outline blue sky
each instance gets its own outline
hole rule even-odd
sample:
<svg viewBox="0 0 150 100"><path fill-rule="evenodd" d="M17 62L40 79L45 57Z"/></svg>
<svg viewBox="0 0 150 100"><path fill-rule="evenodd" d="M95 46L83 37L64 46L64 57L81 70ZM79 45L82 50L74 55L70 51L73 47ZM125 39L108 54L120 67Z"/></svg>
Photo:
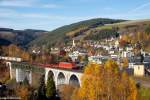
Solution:
<svg viewBox="0 0 150 100"><path fill-rule="evenodd" d="M52 30L56 28L61 26L66 25L83 20L85 20L93 18L100 18L98 17L105 18L111 18L118 19L116 18L123 19L150 19L150 0L0 0L0 27L6 27L16 29L37 29Z"/></svg>

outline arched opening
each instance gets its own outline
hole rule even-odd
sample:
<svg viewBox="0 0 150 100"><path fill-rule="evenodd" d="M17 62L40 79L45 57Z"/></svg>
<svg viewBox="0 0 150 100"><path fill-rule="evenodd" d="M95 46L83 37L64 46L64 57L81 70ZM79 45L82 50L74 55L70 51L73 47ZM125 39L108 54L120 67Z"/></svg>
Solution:
<svg viewBox="0 0 150 100"><path fill-rule="evenodd" d="M65 84L65 79L66 81L65 76L61 71L58 75L57 81L57 85L61 85Z"/></svg>
<svg viewBox="0 0 150 100"><path fill-rule="evenodd" d="M9 62L6 62L6 67L11 67Z"/></svg>
<svg viewBox="0 0 150 100"><path fill-rule="evenodd" d="M10 63L8 63L8 67L11 67Z"/></svg>
<svg viewBox="0 0 150 100"><path fill-rule="evenodd" d="M79 87L80 86L78 78L76 75L71 75L70 79L69 80L69 84L72 85Z"/></svg>
<svg viewBox="0 0 150 100"><path fill-rule="evenodd" d="M47 80L48 78L49 77L53 77L54 80L54 73L50 70L48 73L48 75Z"/></svg>

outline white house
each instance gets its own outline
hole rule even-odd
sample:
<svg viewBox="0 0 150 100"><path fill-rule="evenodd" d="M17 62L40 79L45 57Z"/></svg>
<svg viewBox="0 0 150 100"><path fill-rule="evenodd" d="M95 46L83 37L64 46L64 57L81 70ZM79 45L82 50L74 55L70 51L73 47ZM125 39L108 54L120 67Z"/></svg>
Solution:
<svg viewBox="0 0 150 100"><path fill-rule="evenodd" d="M90 56L89 58L88 56L88 61L91 62L99 64L102 64L102 57L100 56Z"/></svg>
<svg viewBox="0 0 150 100"><path fill-rule="evenodd" d="M115 41L115 46L116 48L119 47L119 41L117 41L119 40Z"/></svg>
<svg viewBox="0 0 150 100"><path fill-rule="evenodd" d="M134 53L130 51L123 51L121 55L123 57L130 57L134 55Z"/></svg>
<svg viewBox="0 0 150 100"><path fill-rule="evenodd" d="M110 54L114 54L116 52L114 50L110 50L109 53Z"/></svg>
<svg viewBox="0 0 150 100"><path fill-rule="evenodd" d="M131 46L130 47L126 47L126 51L132 51L133 49Z"/></svg>
<svg viewBox="0 0 150 100"><path fill-rule="evenodd" d="M78 57L79 56L83 56L87 55L87 53L76 51L73 52L68 54L69 58L70 56L72 60L75 61Z"/></svg>
<svg viewBox="0 0 150 100"><path fill-rule="evenodd" d="M118 57L119 56L115 54L111 54L111 58L113 59L117 59Z"/></svg>
<svg viewBox="0 0 150 100"><path fill-rule="evenodd" d="M145 71L144 66L143 64L135 64L134 67L134 75L137 76L144 76L145 75Z"/></svg>
<svg viewBox="0 0 150 100"><path fill-rule="evenodd" d="M78 57L78 54L74 53L69 53L68 56L73 60L71 61L75 61Z"/></svg>

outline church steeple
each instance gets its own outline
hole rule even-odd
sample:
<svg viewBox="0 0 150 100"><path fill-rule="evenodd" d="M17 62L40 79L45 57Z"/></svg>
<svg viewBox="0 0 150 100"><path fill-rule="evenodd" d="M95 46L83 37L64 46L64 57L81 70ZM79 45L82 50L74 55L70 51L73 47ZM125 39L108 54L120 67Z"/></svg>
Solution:
<svg viewBox="0 0 150 100"><path fill-rule="evenodd" d="M75 41L73 39L73 42L72 46L75 47L76 45L75 46Z"/></svg>

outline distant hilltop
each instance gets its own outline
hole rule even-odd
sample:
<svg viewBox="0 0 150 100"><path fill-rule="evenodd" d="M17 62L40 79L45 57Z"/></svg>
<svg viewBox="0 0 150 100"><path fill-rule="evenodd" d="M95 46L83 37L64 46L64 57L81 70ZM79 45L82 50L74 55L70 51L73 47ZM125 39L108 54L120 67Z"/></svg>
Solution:
<svg viewBox="0 0 150 100"><path fill-rule="evenodd" d="M125 20L117 19L99 18L95 18L97 19L92 19L79 22L68 25L63 26L52 31L47 34L40 37L34 40L29 43L29 46L31 46L35 45L40 47L44 45L46 46L51 45L55 45L60 46L60 44L65 43L68 41L73 40L71 39L78 40L100 40L108 38L110 38L119 34L134 33L132 34L139 32L145 32L146 28L150 26L150 20Z"/></svg>
<svg viewBox="0 0 150 100"><path fill-rule="evenodd" d="M25 47L26 43L27 44L36 38L47 33L47 31L41 30L28 29L22 30L16 30L9 28L0 28L0 45L5 45L14 44L18 45L22 47Z"/></svg>

